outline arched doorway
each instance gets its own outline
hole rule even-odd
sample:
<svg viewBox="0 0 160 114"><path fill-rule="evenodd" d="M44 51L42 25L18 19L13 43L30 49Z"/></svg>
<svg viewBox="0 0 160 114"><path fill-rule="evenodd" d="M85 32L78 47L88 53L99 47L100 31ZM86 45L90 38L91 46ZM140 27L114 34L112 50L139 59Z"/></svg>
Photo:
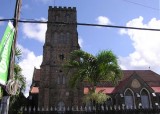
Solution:
<svg viewBox="0 0 160 114"><path fill-rule="evenodd" d="M58 108L59 110L63 110L63 109L65 106L64 102L62 101L61 100L58 104Z"/></svg>

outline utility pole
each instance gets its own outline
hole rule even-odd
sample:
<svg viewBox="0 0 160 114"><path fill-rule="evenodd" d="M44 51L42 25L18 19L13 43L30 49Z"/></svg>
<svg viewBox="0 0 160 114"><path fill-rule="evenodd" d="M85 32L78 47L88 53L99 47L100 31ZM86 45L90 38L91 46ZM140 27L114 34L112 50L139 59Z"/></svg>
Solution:
<svg viewBox="0 0 160 114"><path fill-rule="evenodd" d="M11 60L10 64L10 68L9 79L13 79L14 75L14 70L15 56L16 45L17 37L18 25L18 21L20 17L20 12L22 1L23 0L16 0L16 4L15 8L14 17L13 25L15 29L14 40L12 47Z"/></svg>
<svg viewBox="0 0 160 114"><path fill-rule="evenodd" d="M14 14L14 18L13 25L15 29L14 40L13 38L12 49L10 59L10 66L8 72L8 80L12 80L14 77L14 71L15 57L16 43L17 37L18 25L18 21L20 16L20 12L22 0L16 0L16 2ZM9 109L9 105L10 97L5 91L4 89L4 93L5 93L2 99L1 103L1 107L0 114L8 114Z"/></svg>

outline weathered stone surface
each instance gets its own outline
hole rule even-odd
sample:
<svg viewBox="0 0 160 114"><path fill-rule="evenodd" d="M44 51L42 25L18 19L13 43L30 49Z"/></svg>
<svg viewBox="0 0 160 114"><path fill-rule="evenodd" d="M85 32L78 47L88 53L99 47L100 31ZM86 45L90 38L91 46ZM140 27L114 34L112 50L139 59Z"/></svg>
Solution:
<svg viewBox="0 0 160 114"><path fill-rule="evenodd" d="M58 24L48 23L47 27L45 43L43 49L43 61L41 65L41 74L40 78L39 95L38 105L41 107L50 107L61 106L65 105L68 106L79 105L82 103L81 100L83 93L83 87L79 89L73 90L70 89L68 85L69 77L71 76L67 76L63 70L62 64L63 64L65 60L69 59L69 54L71 51L79 49L78 38L77 29L77 25L73 24L68 24L66 25L62 24ZM49 7L48 14L48 21L55 22L59 22L76 23L76 9L74 8L62 8Z"/></svg>

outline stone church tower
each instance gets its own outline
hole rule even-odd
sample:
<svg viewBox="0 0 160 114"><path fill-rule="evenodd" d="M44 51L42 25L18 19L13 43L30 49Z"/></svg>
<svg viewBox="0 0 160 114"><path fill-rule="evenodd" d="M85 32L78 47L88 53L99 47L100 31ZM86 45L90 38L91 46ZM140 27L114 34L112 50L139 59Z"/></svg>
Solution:
<svg viewBox="0 0 160 114"><path fill-rule="evenodd" d="M77 88L73 90L73 89L69 88L68 82L71 75L69 76L65 73L62 65L68 58L69 60L69 54L74 50L80 49L78 42L78 38L77 25L75 24L60 24L48 23L47 26L46 36L45 43L43 47L43 61L41 65L40 74L39 92L38 99L38 106L47 108L58 106L66 106L81 105L79 104L83 102L81 100L83 93L83 87ZM57 22L72 23L76 23L77 21L76 9L74 6L73 8L69 7L53 7L49 6L48 15L48 21L51 22Z"/></svg>

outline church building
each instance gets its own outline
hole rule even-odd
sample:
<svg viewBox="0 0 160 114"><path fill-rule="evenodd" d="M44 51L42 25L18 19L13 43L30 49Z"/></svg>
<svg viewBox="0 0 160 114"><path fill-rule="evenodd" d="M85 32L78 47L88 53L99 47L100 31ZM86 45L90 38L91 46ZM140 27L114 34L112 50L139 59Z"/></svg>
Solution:
<svg viewBox="0 0 160 114"><path fill-rule="evenodd" d="M34 69L32 84L30 90L30 96L29 96L32 106L48 108L52 107L77 106L82 106L82 97L88 92L87 85L85 83L74 89L69 88L69 77L72 75L66 75L64 71L63 66L65 60L69 59L69 54L74 50L80 49L78 42L78 38L77 25L73 23L77 23L77 15L76 8L66 7L55 7L49 6L48 13L48 20L44 46L43 47L43 60L40 69ZM140 107L147 108L151 108L158 107L160 103L160 75L150 70L123 70L123 78L119 81L118 85L114 85L109 82L104 82L100 83L96 90L98 91L103 90L104 93L111 97L104 103L108 106L118 106L130 108L136 108Z"/></svg>

